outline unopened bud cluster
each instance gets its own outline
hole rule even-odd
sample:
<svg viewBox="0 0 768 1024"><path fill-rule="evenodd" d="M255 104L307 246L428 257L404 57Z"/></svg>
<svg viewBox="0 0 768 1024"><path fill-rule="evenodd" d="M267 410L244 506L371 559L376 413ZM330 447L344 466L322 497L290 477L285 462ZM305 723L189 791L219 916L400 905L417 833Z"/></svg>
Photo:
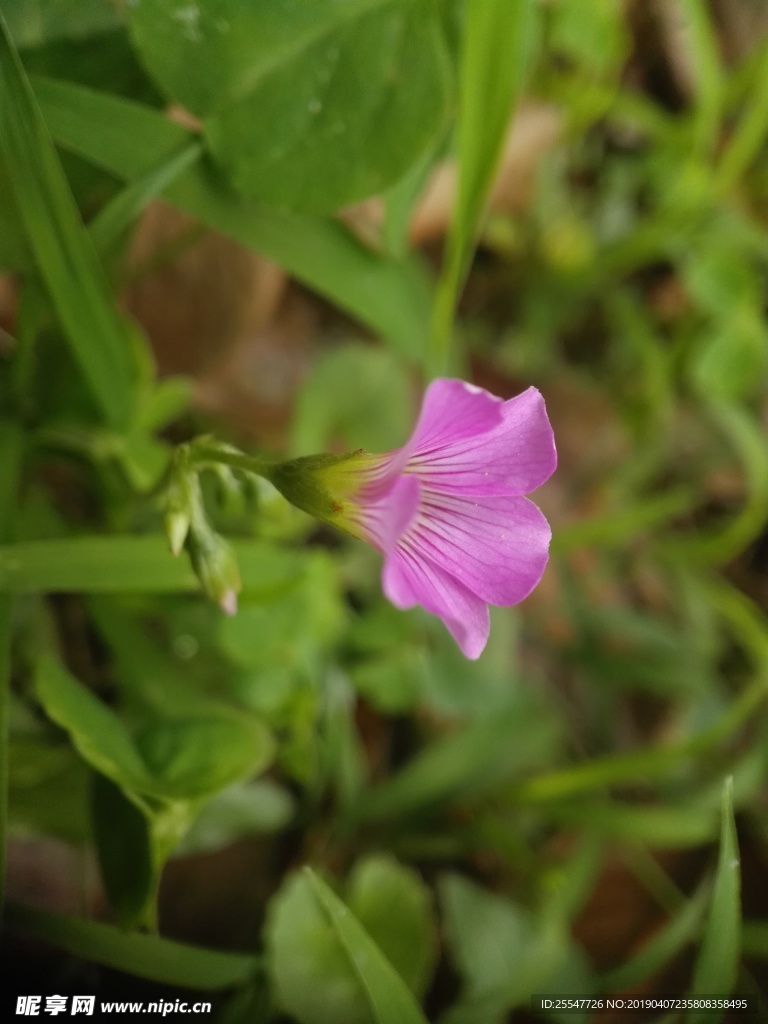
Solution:
<svg viewBox="0 0 768 1024"><path fill-rule="evenodd" d="M165 496L164 526L171 552L177 556L186 548L193 569L207 595L229 615L237 611L237 596L242 586L235 554L228 542L212 528L206 515L198 473L202 466L195 461L193 445L182 445L176 451ZM225 481L228 494L238 485L228 467L221 466L220 483Z"/></svg>
<svg viewBox="0 0 768 1024"><path fill-rule="evenodd" d="M165 496L165 529L171 551L176 556L186 548L193 568L206 593L228 613L234 613L241 584L235 556L231 547L211 526L206 515L198 473L205 469L215 472L223 501L230 504L243 498L243 483L252 483L255 477L265 478L293 505L317 519L360 537L355 514L355 496L362 483L381 458L360 451L344 455L320 454L283 462L260 460L210 438L201 438L176 448Z"/></svg>

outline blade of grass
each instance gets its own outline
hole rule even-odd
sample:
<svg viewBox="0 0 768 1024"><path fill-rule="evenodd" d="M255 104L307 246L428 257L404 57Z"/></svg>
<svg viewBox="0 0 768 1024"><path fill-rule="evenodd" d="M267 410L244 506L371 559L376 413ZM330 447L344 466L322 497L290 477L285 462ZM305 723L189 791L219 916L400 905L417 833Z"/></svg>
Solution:
<svg viewBox="0 0 768 1024"><path fill-rule="evenodd" d="M328 918L366 993L376 1024L427 1024L409 989L367 932L345 905L311 869L305 868L306 874L318 903Z"/></svg>
<svg viewBox="0 0 768 1024"><path fill-rule="evenodd" d="M226 188L200 160L177 178L163 193L167 200L202 222L270 258L303 283L328 298L389 340L402 352L415 360L424 349L428 328L430 292L424 266L414 258L399 260L379 255L364 247L337 221L271 209L242 199ZM177 153L189 140L191 134L150 108L83 87L42 78L34 78L35 91L52 134L60 145L129 182L151 172Z"/></svg>
<svg viewBox="0 0 768 1024"><path fill-rule="evenodd" d="M0 916L4 907L7 838L9 771L9 702L10 680L10 656L12 597L7 594L0 594Z"/></svg>
<svg viewBox="0 0 768 1024"><path fill-rule="evenodd" d="M209 950L154 936L130 933L113 926L15 904L8 907L6 923L58 947L73 955L114 968L126 973L172 985L205 990L223 989L248 982L260 965L256 957Z"/></svg>
<svg viewBox="0 0 768 1024"><path fill-rule="evenodd" d="M634 955L618 967L602 976L598 984L599 990L607 992L617 992L632 988L669 964L678 953L695 940L699 932L711 889L709 880L684 905L683 909L665 925Z"/></svg>
<svg viewBox="0 0 768 1024"><path fill-rule="evenodd" d="M678 767L682 760L706 754L725 741L748 720L755 710L765 699L768 692L768 636L763 615L748 598L723 581L713 578L699 578L698 586L706 595L709 602L728 624L753 661L754 677L713 725L681 742L653 749L596 758L590 762L536 776L515 787L513 797L522 802L544 802L644 777L660 777Z"/></svg>
<svg viewBox="0 0 768 1024"><path fill-rule="evenodd" d="M456 734L441 738L427 747L389 779L365 793L358 806L351 811L353 819L369 821L425 812L447 801L465 799L502 787L505 781L522 772L525 766L545 745L552 734L551 723L531 721L521 717L517 708L508 713L499 714L477 721ZM508 742L513 733L521 738L512 748Z"/></svg>
<svg viewBox="0 0 768 1024"><path fill-rule="evenodd" d="M641 533L654 531L680 516L694 509L699 497L692 488L680 487L665 493L638 500L625 509L619 509L589 518L583 518L559 528L552 539L552 553L566 553L584 546L594 545L603 548L621 547Z"/></svg>
<svg viewBox="0 0 768 1024"><path fill-rule="evenodd" d="M0 143L14 197L38 267L76 360L107 422L119 429L127 426L131 419L134 389L130 344L124 326L113 305L102 268L86 232L33 93L0 13Z"/></svg>
<svg viewBox="0 0 768 1024"><path fill-rule="evenodd" d="M151 170L128 185L104 206L88 226L88 233L100 257L106 261L125 233L149 201L158 195L170 182L199 157L201 150L198 142L184 142L176 155L169 155L160 166ZM16 325L17 349L13 367L15 389L20 407L24 408L33 371L36 341L45 324L53 319L53 311L50 300L38 276L27 276L20 292L19 310Z"/></svg>
<svg viewBox="0 0 768 1024"><path fill-rule="evenodd" d="M768 461L766 457L765 434L763 427L743 407L722 403L712 403L707 411L721 432L727 437L741 464L745 478L745 499L739 511L725 526L713 531L692 532L685 536L670 535L658 541L659 549L671 558L679 558L700 563L721 564L741 553L760 533L768 517Z"/></svg>
<svg viewBox="0 0 768 1024"><path fill-rule="evenodd" d="M23 434L19 423L13 419L0 418L0 544L8 542L12 537L16 506L18 481L21 470L23 450Z"/></svg>
<svg viewBox="0 0 768 1024"><path fill-rule="evenodd" d="M741 116L735 121L733 132L724 148L716 174L716 183L719 189L727 189L749 166L758 154L768 134L768 90L764 87L768 75L768 40L762 44L760 56L753 77L752 90Z"/></svg>
<svg viewBox="0 0 768 1024"><path fill-rule="evenodd" d="M161 194L170 183L199 159L202 153L202 146L194 140L185 144L177 154L165 160L156 168L134 180L101 209L99 213L87 227L94 245L100 254L108 253L118 242L150 200Z"/></svg>
<svg viewBox="0 0 768 1024"><path fill-rule="evenodd" d="M438 283L433 310L430 338L429 368L433 377L445 372L450 362L450 346L454 310L469 264L479 222L503 145L512 108L521 87L531 36L534 4L527 0L474 0L465 7L459 70L459 105L455 137L458 177L457 191L446 244L443 269Z"/></svg>
<svg viewBox="0 0 768 1024"><path fill-rule="evenodd" d="M0 594L0 915L4 906L8 805L9 763L8 753L9 739L10 656L12 609L12 597L8 594ZM16 421L0 420L0 508L0 540L8 540L12 535L19 476L21 470L23 446L22 430Z"/></svg>
<svg viewBox="0 0 768 1024"><path fill-rule="evenodd" d="M570 801L563 805L550 806L549 811L552 818L561 823L574 825L589 820L589 827L597 834L625 843L644 842L651 846L665 849L700 846L710 840L717 829L717 816L711 809L665 804L634 806L617 801L601 800L588 802Z"/></svg>
<svg viewBox="0 0 768 1024"><path fill-rule="evenodd" d="M186 558L174 558L170 553L164 536L144 536L84 537L19 543L0 547L0 592L69 592L73 593L166 592L198 591L199 584ZM245 587L254 593L296 580L305 564L299 553L258 542L245 541L234 544Z"/></svg>
<svg viewBox="0 0 768 1024"><path fill-rule="evenodd" d="M696 105L694 117L694 148L697 155L703 156L710 152L716 142L720 119L724 82L717 39L707 5L697 0L677 0L688 37L688 46L693 72L696 95Z"/></svg>
<svg viewBox="0 0 768 1024"><path fill-rule="evenodd" d="M733 808L733 779L729 776L723 787L720 849L710 909L702 942L696 962L691 989L692 996L717 994L723 996L730 994L737 979L741 947L740 864ZM704 1020L715 1022L722 1019L723 1011L713 1011L705 1015ZM689 1019L700 1021L703 1015L697 1014Z"/></svg>

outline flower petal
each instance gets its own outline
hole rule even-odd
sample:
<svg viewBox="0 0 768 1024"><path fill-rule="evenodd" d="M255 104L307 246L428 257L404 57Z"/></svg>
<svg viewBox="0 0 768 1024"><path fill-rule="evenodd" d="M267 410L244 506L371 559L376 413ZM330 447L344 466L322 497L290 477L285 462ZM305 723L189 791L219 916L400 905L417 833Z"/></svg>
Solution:
<svg viewBox="0 0 768 1024"><path fill-rule="evenodd" d="M403 447L386 453L387 461L370 474L362 494L369 500L374 500L385 492L405 469L414 454L422 453L426 456L433 451L441 452L455 445L467 444L472 451L476 449L475 439L502 425L503 400L476 386L458 379L438 378L431 382L424 395L420 414L412 435Z"/></svg>
<svg viewBox="0 0 768 1024"><path fill-rule="evenodd" d="M494 429L502 423L503 400L481 388L458 379L438 378L429 385L424 396L421 412L408 446L414 454L440 450L463 441L476 438Z"/></svg>
<svg viewBox="0 0 768 1024"><path fill-rule="evenodd" d="M551 532L545 516L530 500L520 496L493 496L477 500L439 494L423 489L418 513L398 546L409 550L415 559L427 560L442 567L482 601L501 606L517 604L529 594L539 581L547 563Z"/></svg>
<svg viewBox="0 0 768 1024"><path fill-rule="evenodd" d="M380 552L386 554L396 545L398 540L409 528L417 513L421 497L421 490L417 477L404 475L400 477L386 493L379 497L359 505L352 518L360 536Z"/></svg>
<svg viewBox="0 0 768 1024"><path fill-rule="evenodd" d="M444 569L428 559L421 559L408 548L395 547L386 558L382 577L384 593L396 608L405 609L421 604L427 611L440 617L456 641L463 654L470 659L477 659L486 645L490 627L488 605Z"/></svg>
<svg viewBox="0 0 768 1024"><path fill-rule="evenodd" d="M426 403L415 434L417 441L407 462L407 471L416 473L427 488L447 494L479 496L511 496L525 494L540 486L555 471L557 460L553 432L547 416L544 400L539 391L531 387L521 394L495 407L500 416L495 423L491 423L490 408L486 417L476 414L471 421L479 428L485 423L486 429L473 433L457 429L452 439L449 432L441 428L442 444L425 448L421 437L433 437L426 424L419 435L427 407ZM457 420L464 413L456 411Z"/></svg>

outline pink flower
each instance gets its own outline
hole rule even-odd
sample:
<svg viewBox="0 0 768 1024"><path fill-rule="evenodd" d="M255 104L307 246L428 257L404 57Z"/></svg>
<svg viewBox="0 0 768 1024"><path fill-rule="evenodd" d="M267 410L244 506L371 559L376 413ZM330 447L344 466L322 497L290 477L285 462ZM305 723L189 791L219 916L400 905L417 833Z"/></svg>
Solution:
<svg viewBox="0 0 768 1024"><path fill-rule="evenodd" d="M350 456L346 472L357 477L358 485L345 488L344 504L333 506L340 516L337 524L368 541L384 555L383 590L388 599L401 610L419 605L441 618L466 657L474 660L482 653L489 634L489 605L510 606L522 601L539 582L547 562L551 531L543 513L524 495L541 485L554 471L557 459L553 434L541 394L533 387L506 402L476 386L454 379L437 379L429 385L413 435L403 447L380 456Z"/></svg>
<svg viewBox="0 0 768 1024"><path fill-rule="evenodd" d="M397 608L406 609L419 604L442 619L465 655L473 660L481 654L489 633L489 604L508 606L522 601L539 582L547 562L551 531L541 511L524 496L547 480L557 466L554 439L541 394L534 387L506 402L482 389L459 380L437 378L427 390L418 422L411 438L402 448L376 456L359 451L345 455L320 454L259 468L289 501L317 518L370 543L384 555L383 590Z"/></svg>

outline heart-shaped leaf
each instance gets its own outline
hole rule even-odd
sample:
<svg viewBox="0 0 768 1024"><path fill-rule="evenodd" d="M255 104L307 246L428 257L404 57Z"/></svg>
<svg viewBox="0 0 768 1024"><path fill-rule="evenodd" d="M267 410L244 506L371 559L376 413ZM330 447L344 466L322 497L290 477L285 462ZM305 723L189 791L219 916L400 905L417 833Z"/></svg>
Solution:
<svg viewBox="0 0 768 1024"><path fill-rule="evenodd" d="M204 5L182 0L137 0L130 13L133 39L147 67L165 93L205 120L205 136L216 159L242 194L269 204L315 212L328 211L380 192L402 176L427 148L445 122L449 92L449 64L436 5L420 0L286 0L277 5L271 0L212 0Z"/></svg>

